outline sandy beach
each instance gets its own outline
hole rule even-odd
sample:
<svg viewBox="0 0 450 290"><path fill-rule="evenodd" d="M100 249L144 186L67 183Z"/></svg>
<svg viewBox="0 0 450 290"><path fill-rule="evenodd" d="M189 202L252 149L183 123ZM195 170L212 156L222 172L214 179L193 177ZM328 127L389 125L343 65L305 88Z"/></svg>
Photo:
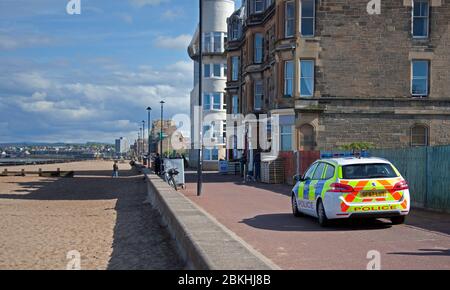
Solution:
<svg viewBox="0 0 450 290"><path fill-rule="evenodd" d="M120 177L116 179L111 178L112 163L103 161L89 161L87 162L32 166L8 167L10 171L24 169L37 171L39 167L45 170L75 170L75 178L42 178L37 176L15 177L0 177L0 269L65 269L72 260L66 256L71 251L77 251L81 254L80 269L183 269L176 253L174 244L164 227L160 224L158 214L148 204L144 204L146 187L142 176L133 174L128 163L120 164Z"/></svg>

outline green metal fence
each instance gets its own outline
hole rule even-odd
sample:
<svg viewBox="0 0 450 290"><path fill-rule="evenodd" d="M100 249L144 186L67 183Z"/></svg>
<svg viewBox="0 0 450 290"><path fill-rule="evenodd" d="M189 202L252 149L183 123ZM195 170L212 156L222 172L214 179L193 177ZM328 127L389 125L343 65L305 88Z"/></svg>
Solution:
<svg viewBox="0 0 450 290"><path fill-rule="evenodd" d="M385 158L392 162L406 179L409 183L413 207L414 206L450 212L450 146L439 146L437 147L422 147L402 149L384 149L370 150L371 156Z"/></svg>

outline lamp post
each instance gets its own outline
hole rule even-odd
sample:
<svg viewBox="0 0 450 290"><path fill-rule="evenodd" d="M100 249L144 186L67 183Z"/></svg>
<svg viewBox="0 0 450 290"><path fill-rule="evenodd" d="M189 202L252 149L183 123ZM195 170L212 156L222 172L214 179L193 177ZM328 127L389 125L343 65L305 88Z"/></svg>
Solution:
<svg viewBox="0 0 450 290"><path fill-rule="evenodd" d="M142 150L143 164L145 160L145 139L147 138L144 138L145 134L145 122L143 119L142 124Z"/></svg>
<svg viewBox="0 0 450 290"><path fill-rule="evenodd" d="M161 106L161 110L160 127L160 148L161 156L163 156L163 109L165 102L163 101L160 102Z"/></svg>
<svg viewBox="0 0 450 290"><path fill-rule="evenodd" d="M139 158L143 157L142 156L143 149L143 145L142 141L143 137L144 136L142 127L139 128L140 134L140 141L139 139L140 145Z"/></svg>
<svg viewBox="0 0 450 290"><path fill-rule="evenodd" d="M150 147L151 141L151 112L152 108L150 107L147 108L148 114L148 162L148 168L150 168L150 157L151 151Z"/></svg>
<svg viewBox="0 0 450 290"><path fill-rule="evenodd" d="M138 137L136 141L136 156L137 160L139 160L140 144L139 145L140 141L140 129L139 127L138 136Z"/></svg>
<svg viewBox="0 0 450 290"><path fill-rule="evenodd" d="M202 0L199 0L199 97L199 107L202 107L202 94L203 62L203 26L202 28L203 20L203 11ZM197 180L197 196L201 196L202 192L202 154L203 144L202 135L203 125L202 127L203 121L202 115L200 119L200 124L196 125L200 126L199 133L199 147L198 151Z"/></svg>

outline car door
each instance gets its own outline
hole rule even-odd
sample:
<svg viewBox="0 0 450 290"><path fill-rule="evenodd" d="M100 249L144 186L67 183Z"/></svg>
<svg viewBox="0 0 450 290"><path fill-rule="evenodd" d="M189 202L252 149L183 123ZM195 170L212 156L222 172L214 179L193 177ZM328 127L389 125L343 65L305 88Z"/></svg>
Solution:
<svg viewBox="0 0 450 290"><path fill-rule="evenodd" d="M323 175L326 168L327 164L323 162L319 162L316 168L312 177L312 180L310 184L309 193L309 201L314 205L310 208L313 210L312 214L316 215L317 198L320 196L323 189L324 184Z"/></svg>
<svg viewBox="0 0 450 290"><path fill-rule="evenodd" d="M311 209L314 205L309 200L309 195L310 183L311 185L313 175L318 164L314 163L306 172L303 177L303 181L301 181L298 192L298 207L300 211L304 213L311 214Z"/></svg>

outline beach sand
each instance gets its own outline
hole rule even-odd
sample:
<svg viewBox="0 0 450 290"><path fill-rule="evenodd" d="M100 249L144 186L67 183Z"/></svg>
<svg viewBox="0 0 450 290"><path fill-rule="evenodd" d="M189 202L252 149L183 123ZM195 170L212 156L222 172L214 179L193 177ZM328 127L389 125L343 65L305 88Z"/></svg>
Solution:
<svg viewBox="0 0 450 290"><path fill-rule="evenodd" d="M116 179L111 179L112 162L100 161L88 161L74 163L30 166L8 167L9 171L24 169L37 171L39 167L45 170L75 170L75 178L42 178L37 176L15 177L0 177L0 269L66 269L68 264L77 265L73 257L67 256L70 251L79 251L81 258L80 263L81 269L180 269L184 267L177 256L174 243L160 222L160 216L147 204L143 204L146 197L146 187L143 177L132 173L129 164L119 164L121 176Z"/></svg>

